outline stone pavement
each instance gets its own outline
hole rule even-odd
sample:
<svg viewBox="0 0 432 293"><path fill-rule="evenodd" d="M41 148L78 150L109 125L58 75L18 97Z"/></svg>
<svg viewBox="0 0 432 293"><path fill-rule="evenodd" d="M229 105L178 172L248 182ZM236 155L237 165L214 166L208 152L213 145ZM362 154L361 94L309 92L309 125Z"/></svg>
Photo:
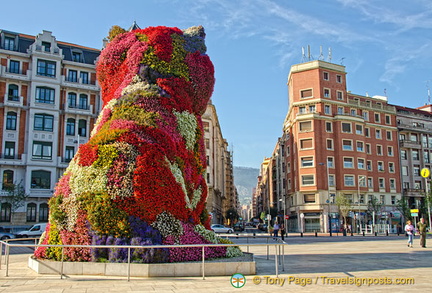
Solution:
<svg viewBox="0 0 432 293"><path fill-rule="evenodd" d="M0 292L150 292L154 291L159 292L234 292L243 290L249 292L272 292L276 291L293 292L343 292L350 291L401 292L428 291L432 290L432 248L420 248L416 239L414 248L407 248L405 237L356 237L318 237L307 237L300 239L288 238L285 251L284 272L280 265L278 279L275 272L274 246L270 247L270 255L268 260L265 247L250 247L250 252L254 252L257 265L257 276L246 276L246 284L241 288L235 288L231 285L229 276L200 278L196 277L170 278L131 278L129 283L126 278L120 277L88 276L67 276L62 279L58 276L39 275L27 268L28 254L12 254L10 258L9 277L5 277L4 257L0 273ZM432 246L432 239L427 240Z"/></svg>

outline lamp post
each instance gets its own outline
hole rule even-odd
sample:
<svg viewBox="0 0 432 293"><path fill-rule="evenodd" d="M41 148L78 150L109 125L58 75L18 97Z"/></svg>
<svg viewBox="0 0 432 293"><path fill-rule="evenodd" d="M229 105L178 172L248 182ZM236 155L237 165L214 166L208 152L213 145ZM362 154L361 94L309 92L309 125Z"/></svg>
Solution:
<svg viewBox="0 0 432 293"><path fill-rule="evenodd" d="M326 168L327 184L327 195L328 213L328 223L329 235L331 238L332 234L331 219L330 201L330 191L329 178L329 174L328 165L324 163L319 163L319 165L321 165L325 167ZM324 212L324 209L323 210Z"/></svg>
<svg viewBox="0 0 432 293"><path fill-rule="evenodd" d="M284 194L284 198L279 199L279 201L283 202L283 221L285 229L286 232L287 230L286 215L286 197Z"/></svg>
<svg viewBox="0 0 432 293"><path fill-rule="evenodd" d="M360 210L360 184L361 180L363 180L367 177L363 175L364 176L359 176L358 179L358 208L359 213L358 214L359 230L359 234L360 232L361 227Z"/></svg>

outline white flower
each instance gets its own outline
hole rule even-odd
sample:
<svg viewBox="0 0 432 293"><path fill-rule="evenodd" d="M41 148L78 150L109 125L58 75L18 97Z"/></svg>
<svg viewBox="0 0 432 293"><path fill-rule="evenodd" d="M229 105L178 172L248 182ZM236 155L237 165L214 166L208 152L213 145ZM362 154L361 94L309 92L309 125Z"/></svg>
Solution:
<svg viewBox="0 0 432 293"><path fill-rule="evenodd" d="M186 148L189 150L193 150L196 142L196 137L197 121L196 116L186 111L180 112L176 112L174 109L173 114L176 116L177 120L177 129L182 136L185 140L186 144Z"/></svg>

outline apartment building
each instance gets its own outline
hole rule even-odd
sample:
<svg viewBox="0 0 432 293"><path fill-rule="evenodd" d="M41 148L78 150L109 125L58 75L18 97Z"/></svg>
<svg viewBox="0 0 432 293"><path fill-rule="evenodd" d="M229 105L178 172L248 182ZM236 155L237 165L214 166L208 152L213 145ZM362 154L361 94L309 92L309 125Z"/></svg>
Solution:
<svg viewBox="0 0 432 293"><path fill-rule="evenodd" d="M217 114L216 108L210 100L205 112L202 116L206 152L207 166L206 180L208 188L207 209L212 218L211 223L216 223L221 224L226 223L226 213L230 208L234 208L239 211L239 202L237 193L234 185L232 153L228 149L228 142L223 137Z"/></svg>
<svg viewBox="0 0 432 293"><path fill-rule="evenodd" d="M407 201L409 209L420 209L424 207L425 193L430 191L430 178L423 178L420 174L420 170L424 168L431 170L432 162L432 112L431 105L427 105L414 109L395 105L397 113L397 125L399 132L400 150L401 170L402 192ZM427 216L423 209L421 216Z"/></svg>
<svg viewBox="0 0 432 293"><path fill-rule="evenodd" d="M2 176L0 199L0 225L5 227L13 225L30 225L35 222L46 222L48 218L48 200L52 195L57 180L62 174L77 150L78 146L87 141L101 106L99 87L96 81L95 62L101 50L99 50L65 42L57 41L50 31L45 31L35 36L28 35L4 30L0 30L0 168ZM28 197L23 206L15 210L11 204L4 200L8 189L15 184L23 186Z"/></svg>
<svg viewBox="0 0 432 293"><path fill-rule="evenodd" d="M390 223L395 213L397 200L401 198L400 169L398 151L398 131L396 119L396 107L388 104L386 97L378 96L374 97L355 95L347 90L345 66L318 60L292 65L288 78L289 96L289 108L284 124L283 132L285 153L287 208L290 216L288 230L305 231L329 231L330 224L336 230L343 224L334 199L339 196L347 198L353 207L348 216L346 225L351 225L355 230L358 225L364 226L372 220L367 212L369 202L379 202L380 210L373 214L374 220Z"/></svg>

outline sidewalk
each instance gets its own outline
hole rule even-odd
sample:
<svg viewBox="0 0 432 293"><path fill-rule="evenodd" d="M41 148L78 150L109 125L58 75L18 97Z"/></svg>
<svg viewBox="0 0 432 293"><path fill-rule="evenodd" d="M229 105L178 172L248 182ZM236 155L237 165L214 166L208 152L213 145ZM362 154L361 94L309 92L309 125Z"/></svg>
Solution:
<svg viewBox="0 0 432 293"><path fill-rule="evenodd" d="M192 278L132 278L129 283L126 278L97 276L68 276L62 279L58 276L38 275L27 267L28 254L14 254L10 256L9 277L5 277L5 265L0 271L0 292L123 292L191 292L196 290L210 292L230 292L244 290L248 292L272 292L276 291L293 292L343 292L350 291L399 292L430 291L432 287L432 281L429 277L432 273L432 248L420 248L416 238L414 249L407 247L405 238L387 240L383 238L378 240L367 237L359 237L352 241L345 241L338 237L342 241L320 242L314 242L314 238L310 238L310 243L296 244L286 244L285 253L284 272L279 265L279 279L275 275L274 247L270 247L270 256L267 261L266 248L250 248L250 252L254 252L257 265L257 276L246 276L246 285L241 288L235 288L231 285L229 276L220 277ZM363 281L355 278L365 278L364 282L378 283L373 285L361 284L344 284L344 283ZM415 284L396 285L395 282L411 282Z"/></svg>

